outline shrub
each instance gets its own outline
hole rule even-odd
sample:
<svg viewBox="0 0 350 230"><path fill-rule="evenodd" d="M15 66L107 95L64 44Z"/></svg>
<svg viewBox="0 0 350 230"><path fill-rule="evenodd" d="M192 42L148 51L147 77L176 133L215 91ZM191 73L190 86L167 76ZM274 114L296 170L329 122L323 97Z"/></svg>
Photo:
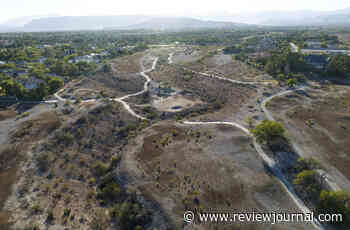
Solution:
<svg viewBox="0 0 350 230"><path fill-rule="evenodd" d="M18 115L17 119L21 119L29 116L30 115L29 112L25 112L21 113L20 115Z"/></svg>
<svg viewBox="0 0 350 230"><path fill-rule="evenodd" d="M321 185L319 179L318 181L318 176L316 171L312 170L305 170L301 172L300 172L294 180L293 183L299 187L302 192L306 193L308 197L316 201L320 194L321 190Z"/></svg>
<svg viewBox="0 0 350 230"><path fill-rule="evenodd" d="M46 221L47 223L51 223L54 219L54 217L52 209L49 209Z"/></svg>
<svg viewBox="0 0 350 230"><path fill-rule="evenodd" d="M31 225L24 228L24 230L40 230L40 229L37 224L31 224Z"/></svg>
<svg viewBox="0 0 350 230"><path fill-rule="evenodd" d="M74 141L74 135L69 132L66 132L62 131L60 132L56 135L57 141L58 143L67 145L71 145Z"/></svg>
<svg viewBox="0 0 350 230"><path fill-rule="evenodd" d="M88 183L91 185L96 183L96 179L92 177L88 179Z"/></svg>
<svg viewBox="0 0 350 230"><path fill-rule="evenodd" d="M317 212L325 214L325 213L330 214L341 214L342 216L342 221L336 222L331 222L331 224L343 230L347 230L350 225L350 206L349 208L350 193L345 191L330 192L326 191L322 191L320 197L317 207Z"/></svg>
<svg viewBox="0 0 350 230"><path fill-rule="evenodd" d="M290 78L292 79L288 79L286 82L287 86L293 88L291 87L295 87L298 83L298 80L294 78Z"/></svg>
<svg viewBox="0 0 350 230"><path fill-rule="evenodd" d="M313 158L308 159L300 158L299 158L295 166L295 170L296 168L297 172L300 172L304 170L310 170L321 169L321 167L320 163Z"/></svg>
<svg viewBox="0 0 350 230"><path fill-rule="evenodd" d="M105 164L101 162L97 162L93 167L94 171L96 176L101 177L107 174L107 173L109 169L108 165Z"/></svg>
<svg viewBox="0 0 350 230"><path fill-rule="evenodd" d="M36 160L37 162L38 169L42 172L46 172L49 166L50 157L48 153L41 153L37 158Z"/></svg>
<svg viewBox="0 0 350 230"><path fill-rule="evenodd" d="M41 212L41 208L39 204L36 204L32 206L32 210L34 214L35 212L35 214Z"/></svg>
<svg viewBox="0 0 350 230"><path fill-rule="evenodd" d="M132 230L140 229L151 221L151 214L144 209L138 202L132 201L126 201L121 204L118 208L117 212L116 213L116 218L120 224L122 229L134 229Z"/></svg>
<svg viewBox="0 0 350 230"><path fill-rule="evenodd" d="M256 128L251 130L251 131L257 140L258 142L263 143L269 142L274 139L277 138L285 138L285 130L283 126L279 123L274 121L271 121L265 120L256 126Z"/></svg>
<svg viewBox="0 0 350 230"><path fill-rule="evenodd" d="M67 208L64 209L63 217L69 217L71 213L71 209Z"/></svg>
<svg viewBox="0 0 350 230"><path fill-rule="evenodd" d="M120 187L116 182L112 181L106 184L101 187L97 194L97 198L103 200L107 200L111 201L116 200L121 197L122 191Z"/></svg>
<svg viewBox="0 0 350 230"><path fill-rule="evenodd" d="M116 156L113 156L111 159L110 167L109 168L111 169L116 168L119 164L121 160L122 159L120 155Z"/></svg>

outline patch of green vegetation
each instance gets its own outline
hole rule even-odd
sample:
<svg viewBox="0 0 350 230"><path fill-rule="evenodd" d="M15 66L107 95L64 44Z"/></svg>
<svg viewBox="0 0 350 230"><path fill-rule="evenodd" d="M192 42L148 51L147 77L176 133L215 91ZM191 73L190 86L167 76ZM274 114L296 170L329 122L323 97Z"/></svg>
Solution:
<svg viewBox="0 0 350 230"><path fill-rule="evenodd" d="M318 213L327 214L341 214L342 216L342 221L334 221L329 223L331 224L338 228L342 230L347 230L350 225L350 208L349 204L350 198L350 193L345 191L330 192L326 191L322 191L317 207L317 209Z"/></svg>
<svg viewBox="0 0 350 230"><path fill-rule="evenodd" d="M18 118L16 119L22 119L29 116L31 114L28 112L24 112L22 113L16 117Z"/></svg>
<svg viewBox="0 0 350 230"><path fill-rule="evenodd" d="M310 199L311 200L316 198L319 197L322 188L320 183L319 180L320 179L316 171L314 170L302 170L296 177L293 181L294 185L302 187L298 191L302 190L305 195L304 198Z"/></svg>
<svg viewBox="0 0 350 230"><path fill-rule="evenodd" d="M56 139L57 143L66 145L68 146L73 144L74 140L74 135L68 131L63 130L59 131L56 135Z"/></svg>
<svg viewBox="0 0 350 230"><path fill-rule="evenodd" d="M109 170L109 166L108 165L101 162L98 162L94 164L92 168L93 168L94 172L97 177L101 177L105 175L106 175Z"/></svg>
<svg viewBox="0 0 350 230"><path fill-rule="evenodd" d="M251 131L259 143L267 143L271 141L276 138L281 138L285 139L285 130L283 126L280 123L273 121L264 120L256 126L256 128L251 130Z"/></svg>
<svg viewBox="0 0 350 230"><path fill-rule="evenodd" d="M146 211L139 203L135 198L132 198L127 201L122 202L122 203L117 205L112 209L111 213L111 217L115 219L120 225L122 229L139 230L144 229L143 225L144 226L151 222L151 213Z"/></svg>

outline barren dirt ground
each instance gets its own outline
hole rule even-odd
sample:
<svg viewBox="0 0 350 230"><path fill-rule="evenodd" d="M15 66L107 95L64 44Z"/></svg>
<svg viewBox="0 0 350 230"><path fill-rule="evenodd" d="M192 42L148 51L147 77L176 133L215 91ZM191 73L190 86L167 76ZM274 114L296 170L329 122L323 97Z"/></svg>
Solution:
<svg viewBox="0 0 350 230"><path fill-rule="evenodd" d="M278 195L284 191L275 180L265 170L262 162L252 146L251 140L241 131L231 127L219 126L208 126L194 127L168 122L162 122L147 129L134 140L133 144L128 147L127 154L122 163L121 171L132 188L138 188L160 204L162 208L178 228L191 229L191 226L183 226L183 212L197 208L204 210L214 209L221 210L241 210L249 212L254 210L262 212L277 211L294 212L298 210L291 199ZM308 229L307 225L288 224L284 225L269 226L269 229ZM251 225L243 224L240 229L262 229L260 225ZM203 225L197 229L211 229L211 227ZM233 227L227 226L227 230Z"/></svg>
<svg viewBox="0 0 350 230"><path fill-rule="evenodd" d="M320 91L312 90L308 91L306 96L302 95L294 94L274 99L269 105L269 109L274 112L275 117L282 121L288 131L290 138L297 142L307 157L313 157L319 161L324 166L331 176L341 188L350 191L349 183L350 175L349 167L350 163L350 156L348 152L350 140L349 132L350 128L349 104L350 94L350 88L347 86L329 86Z"/></svg>

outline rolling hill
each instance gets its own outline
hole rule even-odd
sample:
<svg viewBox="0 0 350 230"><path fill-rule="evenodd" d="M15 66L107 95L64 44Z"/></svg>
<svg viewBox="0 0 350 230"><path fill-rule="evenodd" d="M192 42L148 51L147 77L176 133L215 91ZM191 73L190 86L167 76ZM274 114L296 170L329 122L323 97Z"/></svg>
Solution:
<svg viewBox="0 0 350 230"><path fill-rule="evenodd" d="M126 15L124 16L75 16L55 17L34 19L21 27L10 27L4 25L2 30L15 31L23 31L27 32L32 31L60 31L83 30L105 30L118 29L123 30L140 29L163 30L195 29L202 28L225 28L242 27L246 25L229 22L207 21L197 19L181 17L157 17L137 15ZM1 24L0 29L1 31Z"/></svg>
<svg viewBox="0 0 350 230"><path fill-rule="evenodd" d="M232 14L225 12L208 14L204 15L198 15L194 18L202 19L218 21L223 21L243 23L262 25L279 26L350 26L350 8L344 8L346 9L331 11L314 11L310 10L290 11L274 11L252 12L244 13Z"/></svg>

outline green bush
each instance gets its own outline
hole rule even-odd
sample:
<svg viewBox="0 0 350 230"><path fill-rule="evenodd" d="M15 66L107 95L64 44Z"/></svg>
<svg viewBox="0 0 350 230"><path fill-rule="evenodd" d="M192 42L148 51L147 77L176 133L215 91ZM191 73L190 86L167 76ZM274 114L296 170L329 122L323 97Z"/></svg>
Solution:
<svg viewBox="0 0 350 230"><path fill-rule="evenodd" d="M261 123L256 126L256 128L251 130L251 131L259 143L267 143L276 138L285 138L285 131L284 127L279 123L274 121L263 120Z"/></svg>
<svg viewBox="0 0 350 230"><path fill-rule="evenodd" d="M57 142L60 144L70 145L73 144L74 140L74 136L73 134L69 132L62 131L60 132L56 135Z"/></svg>
<svg viewBox="0 0 350 230"><path fill-rule="evenodd" d="M138 202L134 201L127 201L125 202L124 202L117 208L115 213L118 223L120 223L122 229L138 230L143 228L141 227L144 226L151 221L151 214L144 209Z"/></svg>
<svg viewBox="0 0 350 230"><path fill-rule="evenodd" d="M49 166L50 159L50 155L47 153L41 153L37 158L36 160L38 168L41 172L46 172Z"/></svg>
<svg viewBox="0 0 350 230"><path fill-rule="evenodd" d="M350 208L349 204L350 198L350 193L345 191L330 192L326 191L322 191L317 207L317 209L318 213L327 214L341 214L342 216L342 222L337 222L329 223L337 227L342 230L346 230L349 229L350 223Z"/></svg>
<svg viewBox="0 0 350 230"><path fill-rule="evenodd" d="M109 169L108 165L105 164L101 162L97 162L94 166L93 164L93 167L95 174L97 177L101 177L107 174L107 173Z"/></svg>
<svg viewBox="0 0 350 230"><path fill-rule="evenodd" d="M294 168L298 172L300 172L304 170L311 170L320 169L322 168L319 162L317 161L313 158L308 159L300 158L299 158Z"/></svg>
<svg viewBox="0 0 350 230"><path fill-rule="evenodd" d="M296 185L301 187L304 193L305 192L306 192L310 198L315 199L316 199L316 201L319 196L321 191L321 187L320 182L317 177L318 177L317 172L313 170L302 170L304 171L300 172L294 180L293 183Z"/></svg>
<svg viewBox="0 0 350 230"><path fill-rule="evenodd" d="M112 201L116 200L120 198L122 194L122 190L121 188L116 182L112 181L108 183L101 186L97 193L97 199L102 200L107 200Z"/></svg>

